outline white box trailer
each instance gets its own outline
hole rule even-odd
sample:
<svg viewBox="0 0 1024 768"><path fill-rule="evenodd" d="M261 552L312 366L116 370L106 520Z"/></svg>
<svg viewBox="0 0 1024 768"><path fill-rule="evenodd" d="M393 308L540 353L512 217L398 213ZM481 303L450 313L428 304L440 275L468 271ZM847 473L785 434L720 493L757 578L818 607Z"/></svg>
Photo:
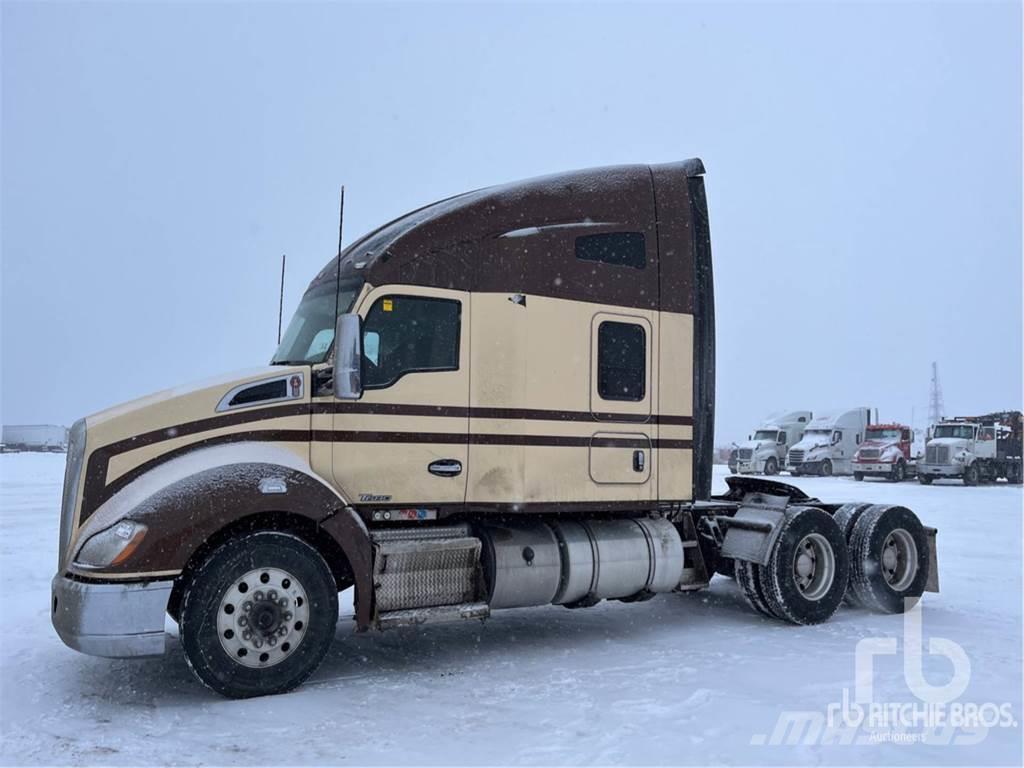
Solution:
<svg viewBox="0 0 1024 768"><path fill-rule="evenodd" d="M58 425L4 425L2 429L2 436L3 450L7 452L28 451L57 452L66 452L68 443L68 429Z"/></svg>
<svg viewBox="0 0 1024 768"><path fill-rule="evenodd" d="M812 474L826 476L834 474L849 475L853 473L852 461L855 453L863 440L868 426L871 422L871 410L867 406L823 412L809 423L801 440L789 450L787 457L787 470L793 475Z"/></svg>

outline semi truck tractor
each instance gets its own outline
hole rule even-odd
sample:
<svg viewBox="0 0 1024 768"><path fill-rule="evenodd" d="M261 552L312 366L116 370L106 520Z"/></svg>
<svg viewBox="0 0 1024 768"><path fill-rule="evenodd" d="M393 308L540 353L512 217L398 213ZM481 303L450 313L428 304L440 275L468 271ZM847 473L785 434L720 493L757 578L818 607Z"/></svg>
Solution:
<svg viewBox="0 0 1024 768"><path fill-rule="evenodd" d="M870 408L856 407L823 413L813 419L808 425L801 440L792 447L787 454L786 467L790 474L797 476L807 474L825 476L836 474L849 475L853 473L853 456L863 441L867 429L871 422Z"/></svg>
<svg viewBox="0 0 1024 768"><path fill-rule="evenodd" d="M67 449L68 435L68 430L65 426L53 425L4 425L2 429L2 443L4 452L34 451L39 452L63 452Z"/></svg>
<svg viewBox="0 0 1024 768"><path fill-rule="evenodd" d="M936 424L926 445L924 461L918 464L918 480L927 485L938 479L962 479L963 485L975 485L1004 478L1011 484L1020 484L1022 480L1022 416L1020 411L1008 411L973 417L959 417Z"/></svg>
<svg viewBox="0 0 1024 768"><path fill-rule="evenodd" d="M755 611L792 624L815 624L831 618L850 590L865 607L897 613L939 586L934 532L903 506L840 504L809 497L796 488L763 478L731 477L725 494L711 494L715 397L715 331L710 235L702 162L690 160L671 164L620 166L573 172L469 192L416 210L355 240L312 279L269 366L155 394L78 420L71 429L50 610L57 633L70 648L104 657L144 657L165 652L165 614L177 622L183 652L196 677L221 695L244 697L290 691L317 669L336 633L339 591L353 589L355 631L480 619L506 609L553 604L579 610L605 600L632 602L705 588L718 564L731 559L740 588Z"/></svg>
<svg viewBox="0 0 1024 768"><path fill-rule="evenodd" d="M853 479L860 481L867 477L878 477L897 482L916 475L919 457L914 450L914 432L910 426L898 423L874 424L867 427L864 440L854 454L853 461Z"/></svg>
<svg viewBox="0 0 1024 768"><path fill-rule="evenodd" d="M732 471L744 474L754 474L775 475L784 466L788 450L802 438L805 428L812 417L811 411L796 411L773 414L766 418L746 442L737 447L736 466Z"/></svg>

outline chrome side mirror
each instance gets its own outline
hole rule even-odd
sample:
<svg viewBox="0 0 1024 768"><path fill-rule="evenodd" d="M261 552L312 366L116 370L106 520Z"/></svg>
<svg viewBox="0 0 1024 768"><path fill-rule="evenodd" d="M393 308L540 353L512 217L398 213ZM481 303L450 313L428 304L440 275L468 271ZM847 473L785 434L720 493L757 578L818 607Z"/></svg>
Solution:
<svg viewBox="0 0 1024 768"><path fill-rule="evenodd" d="M358 400L362 395L361 369L362 349L361 319L358 314L348 313L338 316L335 334L335 360L333 378L333 393L336 398L346 400Z"/></svg>

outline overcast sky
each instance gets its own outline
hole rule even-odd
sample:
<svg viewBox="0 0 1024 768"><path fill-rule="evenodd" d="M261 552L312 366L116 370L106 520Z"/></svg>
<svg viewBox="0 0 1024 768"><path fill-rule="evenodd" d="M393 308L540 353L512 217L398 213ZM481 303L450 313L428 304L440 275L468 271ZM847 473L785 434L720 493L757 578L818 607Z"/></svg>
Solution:
<svg viewBox="0 0 1024 768"><path fill-rule="evenodd" d="M888 419L925 421L931 361L939 361L947 411L961 415L1022 406L1021 12L1019 3L794 5L520 6L48 3L2 2L2 416L5 423L64 422L147 392L269 360L275 345L280 253L289 254L286 314L335 248L338 185L346 184L346 241L411 208L473 188L561 170L616 163L665 162L699 155L705 160L718 293L718 443L741 438L770 410L869 404Z"/></svg>

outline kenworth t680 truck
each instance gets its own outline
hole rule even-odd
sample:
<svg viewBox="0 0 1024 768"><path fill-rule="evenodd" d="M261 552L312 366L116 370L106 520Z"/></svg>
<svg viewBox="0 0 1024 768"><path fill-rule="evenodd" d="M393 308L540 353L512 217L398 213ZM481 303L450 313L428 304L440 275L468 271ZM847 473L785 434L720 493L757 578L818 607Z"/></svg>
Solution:
<svg viewBox="0 0 1024 768"><path fill-rule="evenodd" d="M905 507L824 503L780 482L731 477L727 494L711 497L715 343L710 238L701 161L625 166L567 173L463 194L414 211L355 241L313 278L269 367L152 395L82 419L72 427L61 511L58 569L52 585L52 622L66 644L85 653L118 658L163 653L165 613L178 623L183 650L198 679L225 696L244 697L290 690L314 672L336 633L339 591L353 587L356 631L444 620L484 619L497 609L554 604L578 609L605 600L635 601L703 588L722 563L734 562L737 581L754 610L783 621L810 625L829 619L846 596L878 611L899 612L937 585L935 533Z"/></svg>

